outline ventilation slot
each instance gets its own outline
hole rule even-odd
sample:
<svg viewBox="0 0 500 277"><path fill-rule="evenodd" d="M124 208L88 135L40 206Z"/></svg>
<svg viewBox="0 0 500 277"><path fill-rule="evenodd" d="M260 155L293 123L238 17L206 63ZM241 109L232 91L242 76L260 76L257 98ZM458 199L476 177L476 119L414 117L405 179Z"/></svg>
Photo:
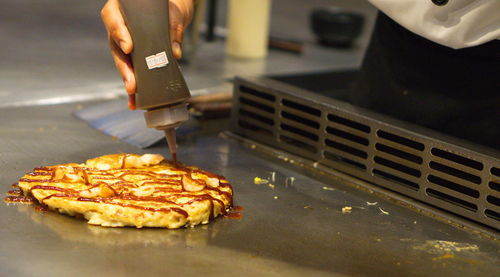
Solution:
<svg viewBox="0 0 500 277"><path fill-rule="evenodd" d="M328 146L352 155L365 159L368 157L367 152L348 146L347 145L336 142L329 139L325 139L325 144Z"/></svg>
<svg viewBox="0 0 500 277"><path fill-rule="evenodd" d="M285 143L300 149L305 150L312 153L316 153L316 147L313 146L309 144L305 143L301 141L287 136L281 135L279 137L281 141Z"/></svg>
<svg viewBox="0 0 500 277"><path fill-rule="evenodd" d="M374 156L374 161L378 164L388 167L401 172L412 176L419 177L421 176L421 172L419 170L400 164L377 156Z"/></svg>
<svg viewBox="0 0 500 277"><path fill-rule="evenodd" d="M241 128L255 132L259 134L260 135L269 136L267 137L272 137L273 135L272 131L270 131L264 128L257 126L246 121L242 119L240 119L239 121L238 119L238 124Z"/></svg>
<svg viewBox="0 0 500 277"><path fill-rule="evenodd" d="M421 157L402 151L386 145L380 143L376 143L375 148L378 150L389 154L409 161L418 164L422 164L423 160Z"/></svg>
<svg viewBox="0 0 500 277"><path fill-rule="evenodd" d="M377 132L377 136L384 139L400 144L404 145L411 148L421 151L423 151L425 147L424 144L403 137L387 132L380 130L378 131Z"/></svg>
<svg viewBox="0 0 500 277"><path fill-rule="evenodd" d="M284 111L282 111L281 114L283 117L294 121L303 125L309 127L316 129L319 129L320 125L318 122L301 117Z"/></svg>
<svg viewBox="0 0 500 277"><path fill-rule="evenodd" d="M266 112L274 114L275 109L273 107L269 106L263 104L244 97L240 97L239 99L240 103L253 107Z"/></svg>
<svg viewBox="0 0 500 277"><path fill-rule="evenodd" d="M485 211L485 215L490 218L494 219L498 221L500 221L500 213L498 213L494 211L487 209Z"/></svg>
<svg viewBox="0 0 500 277"><path fill-rule="evenodd" d="M474 169L481 170L483 169L483 164L479 162L452 153L438 149L439 148L431 148L431 153L435 156L454 162Z"/></svg>
<svg viewBox="0 0 500 277"><path fill-rule="evenodd" d="M500 169L495 167L492 167L490 171L491 173L492 174L498 177L500 177Z"/></svg>
<svg viewBox="0 0 500 277"><path fill-rule="evenodd" d="M370 133L371 129L369 126L353 121L348 119L331 114L328 114L328 120L351 128L361 131L365 133Z"/></svg>
<svg viewBox="0 0 500 277"><path fill-rule="evenodd" d="M413 190L417 191L419 190L419 186L418 184L391 174L385 172L377 169L373 169L372 173L376 176L379 177L395 182Z"/></svg>
<svg viewBox="0 0 500 277"><path fill-rule="evenodd" d="M366 170L366 166L363 164L352 160L341 156L341 155L334 154L328 151L324 151L324 158L325 158L331 161L342 163L351 167L358 169Z"/></svg>
<svg viewBox="0 0 500 277"><path fill-rule="evenodd" d="M332 127L327 127L326 129L327 133L349 140L362 145L367 146L369 145L369 140L365 138L346 132L343 131Z"/></svg>
<svg viewBox="0 0 500 277"><path fill-rule="evenodd" d="M281 129L298 135L303 137L314 141L318 141L318 135L311 133L295 127L291 126L287 124L280 124Z"/></svg>
<svg viewBox="0 0 500 277"><path fill-rule="evenodd" d="M492 181L490 182L489 183L489 187L492 189L500 192L500 184Z"/></svg>
<svg viewBox="0 0 500 277"><path fill-rule="evenodd" d="M303 112L308 114L313 115L318 117L321 116L321 111L315 108L301 104L300 104L296 102L284 99L283 98L282 103L283 105L289 107Z"/></svg>
<svg viewBox="0 0 500 277"><path fill-rule="evenodd" d="M499 198L489 195L490 196L486 196L488 197L486 198L488 202L492 204L500 207L500 198Z"/></svg>
<svg viewBox="0 0 500 277"><path fill-rule="evenodd" d="M427 179L430 182L437 185L448 188L448 189L465 194L472 197L477 198L479 197L479 191L475 190L450 181L433 175L429 175Z"/></svg>
<svg viewBox="0 0 500 277"><path fill-rule="evenodd" d="M466 209L475 212L477 211L477 205L449 195L438 191L433 189L427 188L426 193L430 196L439 199Z"/></svg>
<svg viewBox="0 0 500 277"><path fill-rule="evenodd" d="M243 109L240 109L239 111L240 115L252 118L256 120L271 126L274 125L274 120L271 119L260 115Z"/></svg>
<svg viewBox="0 0 500 277"><path fill-rule="evenodd" d="M445 165L435 162L430 162L429 166L433 169L449 175L457 177L476 184L480 184L481 182L481 178L475 175L470 174L465 172Z"/></svg>
<svg viewBox="0 0 500 277"><path fill-rule="evenodd" d="M265 93L261 91L256 90L248 87L242 86L240 86L239 89L242 94L249 94L259 98L265 99L271 101L275 102L275 96L271 94Z"/></svg>

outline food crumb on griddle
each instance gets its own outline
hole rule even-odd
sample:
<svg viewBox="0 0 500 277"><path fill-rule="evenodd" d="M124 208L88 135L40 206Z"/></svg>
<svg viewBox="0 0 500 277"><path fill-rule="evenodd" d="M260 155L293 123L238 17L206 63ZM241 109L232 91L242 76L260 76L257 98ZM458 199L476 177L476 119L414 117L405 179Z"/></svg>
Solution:
<svg viewBox="0 0 500 277"><path fill-rule="evenodd" d="M292 186L295 180L295 177L287 177L285 180L285 185L286 187L291 186Z"/></svg>
<svg viewBox="0 0 500 277"><path fill-rule="evenodd" d="M342 208L342 212L343 214L347 214L352 212L352 207L348 206L346 206Z"/></svg>
<svg viewBox="0 0 500 277"><path fill-rule="evenodd" d="M267 184L270 182L266 179L263 179L259 177L255 177L254 179L254 183L258 185L263 184Z"/></svg>
<svg viewBox="0 0 500 277"><path fill-rule="evenodd" d="M382 214L389 215L390 213L386 211L379 207L379 211L380 210Z"/></svg>
<svg viewBox="0 0 500 277"><path fill-rule="evenodd" d="M276 172L272 171L274 172L270 172L271 176L271 182L275 182L276 178L275 180L276 174Z"/></svg>

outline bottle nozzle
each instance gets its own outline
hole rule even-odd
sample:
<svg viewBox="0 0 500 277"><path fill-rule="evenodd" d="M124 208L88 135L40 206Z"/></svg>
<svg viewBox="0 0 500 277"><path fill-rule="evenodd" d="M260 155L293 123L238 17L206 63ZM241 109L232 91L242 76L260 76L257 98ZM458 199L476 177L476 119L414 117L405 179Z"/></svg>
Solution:
<svg viewBox="0 0 500 277"><path fill-rule="evenodd" d="M177 153L176 135L175 128L170 128L164 130L165 135L168 145L170 152L172 156L172 159L174 163L177 163L177 158L176 151Z"/></svg>

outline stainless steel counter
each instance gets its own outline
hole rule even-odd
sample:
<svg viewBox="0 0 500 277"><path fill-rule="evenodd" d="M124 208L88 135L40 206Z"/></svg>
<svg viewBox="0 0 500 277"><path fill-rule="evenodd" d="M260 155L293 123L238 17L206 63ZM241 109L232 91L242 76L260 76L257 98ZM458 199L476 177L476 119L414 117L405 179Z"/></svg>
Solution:
<svg viewBox="0 0 500 277"><path fill-rule="evenodd" d="M51 212L38 212L31 206L0 203L0 276L170 276L417 276L496 276L500 269L499 242L452 226L351 187L342 179L314 178L289 165L245 147L234 140L218 136L218 131L223 129L223 121L198 123L193 121L188 124L191 131L179 138L179 156L182 161L224 175L232 182L235 192L235 204L245 207L242 220L220 218L211 224L188 229L173 230L157 229L116 229L90 226L84 221ZM70 162L82 162L88 158L110 153L125 152L141 153L148 152L168 154L164 144L145 151L112 139L71 116L72 112L83 104L66 104L53 106L0 109L0 191L6 192L17 179L36 166ZM277 175L273 187L254 184L254 177L268 178L273 172ZM344 206L352 207L352 213L341 213Z"/></svg>
<svg viewBox="0 0 500 277"><path fill-rule="evenodd" d="M38 212L31 206L0 203L0 276L48 276L210 276L495 276L500 268L498 241L459 229L346 185L346 180L314 177L296 168L243 146L235 140L218 137L219 131L224 129L221 121L200 123L191 121L179 139L181 161L224 175L231 180L235 190L235 203L245 208L243 220L219 218L211 224L188 229L173 230L157 229L117 229L89 226L84 221L51 212ZM104 1L30 0L9 0L2 4L0 34L0 147L0 190L2 194L25 173L37 166L71 162L82 162L91 157L119 152L168 154L164 144L144 151L108 137L71 116L72 112L86 103L24 107L17 106L97 99L122 95L122 84L112 64L98 12ZM222 80L238 75L251 75L304 72L338 68L350 68L359 64L364 48L333 50L317 46L306 37L306 50L303 57L271 50L268 60L248 61L227 58L223 53L223 41L201 45L197 55L184 68L188 84L194 89L220 85ZM281 16L273 16L272 29L290 31L302 39L307 29L305 12L298 17L289 15L298 9L291 0L273 1L281 3ZM307 2L310 6L361 3L372 19L375 11L362 0L316 0ZM273 187L254 184L254 177L269 178L273 171L277 175ZM352 206L352 213L342 213L342 207ZM365 32L364 45L369 34Z"/></svg>

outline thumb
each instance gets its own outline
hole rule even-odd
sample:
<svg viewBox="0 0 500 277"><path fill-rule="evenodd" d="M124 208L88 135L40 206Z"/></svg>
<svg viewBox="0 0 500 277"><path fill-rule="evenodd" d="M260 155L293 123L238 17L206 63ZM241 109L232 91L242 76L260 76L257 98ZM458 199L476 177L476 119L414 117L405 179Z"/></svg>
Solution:
<svg viewBox="0 0 500 277"><path fill-rule="evenodd" d="M184 26L180 24L175 25L177 26L171 26L171 45L173 54L176 59L180 59L182 56L182 45L184 30Z"/></svg>
<svg viewBox="0 0 500 277"><path fill-rule="evenodd" d="M169 1L170 29L171 48L172 48L173 55L176 59L180 59L182 56L182 44L185 28L189 22L192 7L190 8L185 5L185 1Z"/></svg>

